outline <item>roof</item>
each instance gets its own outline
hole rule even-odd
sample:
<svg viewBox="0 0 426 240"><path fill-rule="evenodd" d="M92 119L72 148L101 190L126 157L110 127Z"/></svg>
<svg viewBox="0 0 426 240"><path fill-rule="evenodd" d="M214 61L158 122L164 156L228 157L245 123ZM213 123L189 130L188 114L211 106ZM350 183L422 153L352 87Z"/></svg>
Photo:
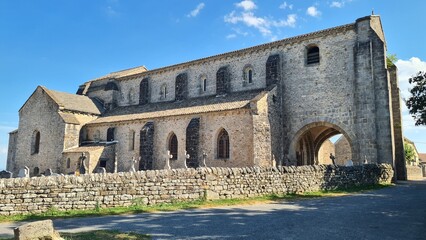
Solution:
<svg viewBox="0 0 426 240"><path fill-rule="evenodd" d="M85 146L79 147L68 149L63 151L63 153L76 153L89 152L93 151L102 150L106 147L104 146L96 145L98 146Z"/></svg>
<svg viewBox="0 0 426 240"><path fill-rule="evenodd" d="M426 163L426 153L421 153L417 154L419 155L419 160L422 162Z"/></svg>
<svg viewBox="0 0 426 240"><path fill-rule="evenodd" d="M140 66L136 67L119 71L113 72L106 75L93 80L92 81L115 78L120 78L128 76L142 73L147 71L147 68L144 66Z"/></svg>
<svg viewBox="0 0 426 240"><path fill-rule="evenodd" d="M79 125L80 123L74 114L70 113L68 113L60 112L59 114L65 123L71 124L75 124Z"/></svg>
<svg viewBox="0 0 426 240"><path fill-rule="evenodd" d="M50 90L42 86L40 86L52 99L52 100L56 102L61 110L66 110L92 114L99 115L103 112L103 108L99 102L86 96L67 93Z"/></svg>
<svg viewBox="0 0 426 240"><path fill-rule="evenodd" d="M164 117L187 115L231 110L247 108L250 108L250 103L256 101L267 92L262 89L246 92L237 92L231 93L225 96L212 96L188 99L183 101L150 103L145 105L139 105L120 107L106 113L101 117L96 119L88 124L96 124L109 123L157 118Z"/></svg>
<svg viewBox="0 0 426 240"><path fill-rule="evenodd" d="M355 23L348 24L309 33L288 38L255 46L229 52L211 56L199 59L177 64L159 68L148 71L144 66L137 67L130 69L112 73L102 77L84 83L87 84L94 81L101 80L108 78L114 78L118 79L121 78L124 80L126 79L139 77L145 74L150 74L171 69L202 63L206 61L210 61L221 58L225 57L229 57L240 54L250 51L257 51L262 49L266 49L276 47L281 45L309 39L316 37L320 37L324 35L341 31L352 30L355 28ZM370 18L373 16L367 16L356 20L358 21L364 19Z"/></svg>

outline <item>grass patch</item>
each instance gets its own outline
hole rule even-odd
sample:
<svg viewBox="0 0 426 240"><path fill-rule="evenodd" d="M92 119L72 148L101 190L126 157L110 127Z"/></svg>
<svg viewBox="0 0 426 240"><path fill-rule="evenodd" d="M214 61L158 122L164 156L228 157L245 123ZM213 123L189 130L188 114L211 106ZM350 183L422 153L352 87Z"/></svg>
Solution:
<svg viewBox="0 0 426 240"><path fill-rule="evenodd" d="M377 185L354 187L347 189L340 189L327 191L309 192L301 194L286 194L280 195L274 194L257 197L238 199L202 200L167 203L152 205L143 205L136 199L133 206L123 207L101 208L97 205L96 209L88 210L78 210L60 211L54 208L49 209L47 212L39 214L31 214L8 216L0 216L0 222L38 220L60 218L86 217L93 216L98 216L141 213L163 211L174 211L183 209L204 208L222 206L243 205L247 205L259 203L264 203L273 201L288 200L297 200L314 198L340 196L372 190L380 189L394 185L385 185L381 184Z"/></svg>
<svg viewBox="0 0 426 240"><path fill-rule="evenodd" d="M92 231L76 233L60 233L61 237L65 239L66 240L105 240L113 239L120 240L120 239L125 240L148 240L152 238L148 235L131 232L125 233L117 231L111 230L98 230L96 231ZM11 238L9 239L4 239L7 240L12 240L15 238Z"/></svg>
<svg viewBox="0 0 426 240"><path fill-rule="evenodd" d="M95 240L117 239L136 240L148 240L152 238L148 235L135 233L131 232L127 233L123 233L118 231L104 230L97 230L99 231L94 231L75 233L60 233L61 237L62 237L66 240L88 240L86 239Z"/></svg>

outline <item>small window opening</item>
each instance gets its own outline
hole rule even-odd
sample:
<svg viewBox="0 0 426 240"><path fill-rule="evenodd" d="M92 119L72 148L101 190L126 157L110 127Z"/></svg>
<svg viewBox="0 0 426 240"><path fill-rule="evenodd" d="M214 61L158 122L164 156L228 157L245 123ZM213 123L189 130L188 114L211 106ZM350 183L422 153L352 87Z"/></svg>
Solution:
<svg viewBox="0 0 426 240"><path fill-rule="evenodd" d="M115 128L111 127L112 128L108 128L107 133L107 141L114 141L115 139Z"/></svg>
<svg viewBox="0 0 426 240"><path fill-rule="evenodd" d="M71 166L71 162L70 158L67 158L66 165L67 168L69 169Z"/></svg>
<svg viewBox="0 0 426 240"><path fill-rule="evenodd" d="M135 131L131 130L129 136L129 150L132 151L134 150L135 146Z"/></svg>
<svg viewBox="0 0 426 240"><path fill-rule="evenodd" d="M203 92L206 92L207 90L207 80L205 77L203 80Z"/></svg>
<svg viewBox="0 0 426 240"><path fill-rule="evenodd" d="M312 46L314 47L310 47L307 51L307 63L308 65L313 64L319 63L320 61L319 48L316 46Z"/></svg>
<svg viewBox="0 0 426 240"><path fill-rule="evenodd" d="M175 136L174 132L170 138L169 143L169 149L170 155L172 155L171 159L174 160L178 159L177 158L178 152L178 141L176 135Z"/></svg>
<svg viewBox="0 0 426 240"><path fill-rule="evenodd" d="M38 154L40 149L40 133L39 131L35 131L33 134L32 144L31 149L31 153L34 154Z"/></svg>
<svg viewBox="0 0 426 240"><path fill-rule="evenodd" d="M106 168L107 164L107 160L101 160L99 164L99 167Z"/></svg>
<svg viewBox="0 0 426 240"><path fill-rule="evenodd" d="M165 85L164 84L161 88L161 97L164 99L168 98L167 97L168 91L167 90L167 86Z"/></svg>

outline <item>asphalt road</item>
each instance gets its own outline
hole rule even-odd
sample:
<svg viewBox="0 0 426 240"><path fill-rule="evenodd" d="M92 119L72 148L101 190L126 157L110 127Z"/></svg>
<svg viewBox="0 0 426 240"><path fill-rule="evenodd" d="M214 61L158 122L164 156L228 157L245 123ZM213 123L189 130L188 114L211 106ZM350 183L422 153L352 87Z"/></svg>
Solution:
<svg viewBox="0 0 426 240"><path fill-rule="evenodd" d="M349 196L278 202L270 204L260 204L248 206L240 206L187 210L182 211L144 214L54 220L55 228L60 231L75 232L99 229L114 229L122 231L132 231L149 234L155 239L328 239L402 239L406 240L415 239L426 239L426 181L410 181L400 183L393 187ZM0 237L11 237L13 233L13 228L23 223L2 223L0 227Z"/></svg>

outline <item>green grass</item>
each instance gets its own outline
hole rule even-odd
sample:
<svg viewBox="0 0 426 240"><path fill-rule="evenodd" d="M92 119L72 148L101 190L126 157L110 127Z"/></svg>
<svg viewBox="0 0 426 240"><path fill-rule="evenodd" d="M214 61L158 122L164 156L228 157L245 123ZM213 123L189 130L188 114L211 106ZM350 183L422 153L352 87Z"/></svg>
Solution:
<svg viewBox="0 0 426 240"><path fill-rule="evenodd" d="M327 191L309 192L301 194L289 194L281 195L273 194L264 196L248 198L238 199L202 200L167 203L152 205L144 205L135 200L133 205L128 207L123 207L101 208L99 206L91 210L79 210L59 211L53 208L49 209L47 212L39 214L32 214L8 216L0 216L0 222L38 220L58 218L65 218L112 215L128 214L163 211L174 211L183 209L202 208L248 204L263 203L272 201L289 200L297 200L313 198L339 196L366 191L384 188L393 185L383 185L376 185L357 187Z"/></svg>
<svg viewBox="0 0 426 240"><path fill-rule="evenodd" d="M94 231L75 233L60 233L60 236L66 240L105 240L113 239L122 240L148 240L152 238L148 235L135 233L131 232L125 233L117 231L105 230L96 230L98 231ZM12 240L15 238L10 238L8 239L4 239L7 240Z"/></svg>

